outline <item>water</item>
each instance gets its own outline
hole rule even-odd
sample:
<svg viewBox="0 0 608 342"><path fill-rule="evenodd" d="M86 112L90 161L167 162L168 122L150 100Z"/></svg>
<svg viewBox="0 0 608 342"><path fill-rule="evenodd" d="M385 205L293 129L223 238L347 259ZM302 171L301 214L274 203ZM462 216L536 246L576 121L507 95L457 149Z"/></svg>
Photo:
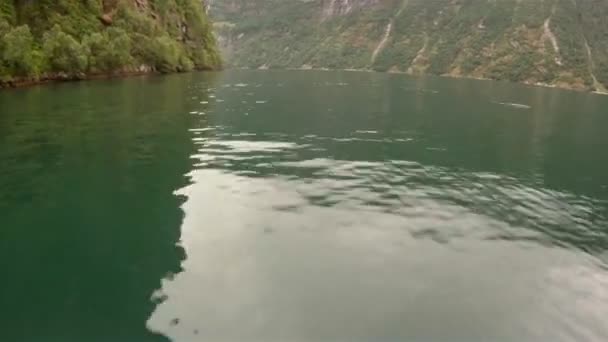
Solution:
<svg viewBox="0 0 608 342"><path fill-rule="evenodd" d="M46 86L0 93L0 256L2 264L0 303L1 340L12 341L336 341L604 341L608 339L608 140L608 97L501 83L350 72L234 72L194 74Z"/></svg>

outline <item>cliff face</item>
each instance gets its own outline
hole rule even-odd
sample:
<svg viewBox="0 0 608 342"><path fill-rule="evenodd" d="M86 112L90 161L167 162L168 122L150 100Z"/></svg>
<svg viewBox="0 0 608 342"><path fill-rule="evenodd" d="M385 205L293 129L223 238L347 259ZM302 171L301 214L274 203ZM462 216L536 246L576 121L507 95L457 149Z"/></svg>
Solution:
<svg viewBox="0 0 608 342"><path fill-rule="evenodd" d="M330 18L336 16L347 15L356 9L362 8L378 4L380 0L326 0L322 2L323 10L322 12L325 19Z"/></svg>
<svg viewBox="0 0 608 342"><path fill-rule="evenodd" d="M219 67L220 61L210 23L203 3L199 0L0 0L0 84L58 78L83 78L90 75L155 71L162 72L188 71L194 69L210 69Z"/></svg>
<svg viewBox="0 0 608 342"><path fill-rule="evenodd" d="M506 80L589 90L604 90L608 82L608 2L604 0L335 0L260 0L253 2L230 0L214 0L211 4L211 15L217 19L216 31L228 64L239 67L368 69L416 74L421 73Z"/></svg>

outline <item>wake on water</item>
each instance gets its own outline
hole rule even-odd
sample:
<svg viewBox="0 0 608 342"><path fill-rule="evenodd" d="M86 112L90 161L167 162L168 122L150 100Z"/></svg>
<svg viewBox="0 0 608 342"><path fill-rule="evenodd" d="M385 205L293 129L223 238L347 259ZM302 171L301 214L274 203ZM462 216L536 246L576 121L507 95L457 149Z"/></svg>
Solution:
<svg viewBox="0 0 608 342"><path fill-rule="evenodd" d="M532 107L528 105L516 103L502 102L493 102L500 105L516 108L519 109L531 109Z"/></svg>

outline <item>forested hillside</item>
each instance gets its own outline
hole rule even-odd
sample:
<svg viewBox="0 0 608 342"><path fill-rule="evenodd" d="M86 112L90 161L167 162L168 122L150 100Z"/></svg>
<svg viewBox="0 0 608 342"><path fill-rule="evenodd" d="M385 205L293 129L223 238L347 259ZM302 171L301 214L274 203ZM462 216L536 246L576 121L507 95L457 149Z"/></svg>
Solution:
<svg viewBox="0 0 608 342"><path fill-rule="evenodd" d="M234 66L260 68L326 68L359 69L486 78L591 90L604 90L608 82L608 1L604 0L341 0L261 0L257 1L215 0L211 3L211 14L216 22L216 31L228 63Z"/></svg>
<svg viewBox="0 0 608 342"><path fill-rule="evenodd" d="M93 75L118 73L171 72L216 68L220 63L210 23L200 0L0 0L0 86L18 82L33 82L43 79L61 79L82 78Z"/></svg>

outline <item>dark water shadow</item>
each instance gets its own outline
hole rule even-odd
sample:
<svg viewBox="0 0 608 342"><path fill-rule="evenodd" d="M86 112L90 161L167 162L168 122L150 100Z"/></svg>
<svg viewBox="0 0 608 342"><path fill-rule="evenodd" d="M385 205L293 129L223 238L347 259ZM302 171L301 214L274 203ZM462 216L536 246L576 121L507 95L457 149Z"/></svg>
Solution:
<svg viewBox="0 0 608 342"><path fill-rule="evenodd" d="M210 81L208 76L193 74L150 79L144 78L55 85L0 93L0 259L3 265L0 292L2 330L0 339L7 341L162 341L166 338L147 329L146 322L159 300L153 297L163 278L179 272L186 254L179 245L183 199L172 193L188 183L186 174L193 167L190 158L194 148L187 131L195 119L189 113L206 94L193 86Z"/></svg>

